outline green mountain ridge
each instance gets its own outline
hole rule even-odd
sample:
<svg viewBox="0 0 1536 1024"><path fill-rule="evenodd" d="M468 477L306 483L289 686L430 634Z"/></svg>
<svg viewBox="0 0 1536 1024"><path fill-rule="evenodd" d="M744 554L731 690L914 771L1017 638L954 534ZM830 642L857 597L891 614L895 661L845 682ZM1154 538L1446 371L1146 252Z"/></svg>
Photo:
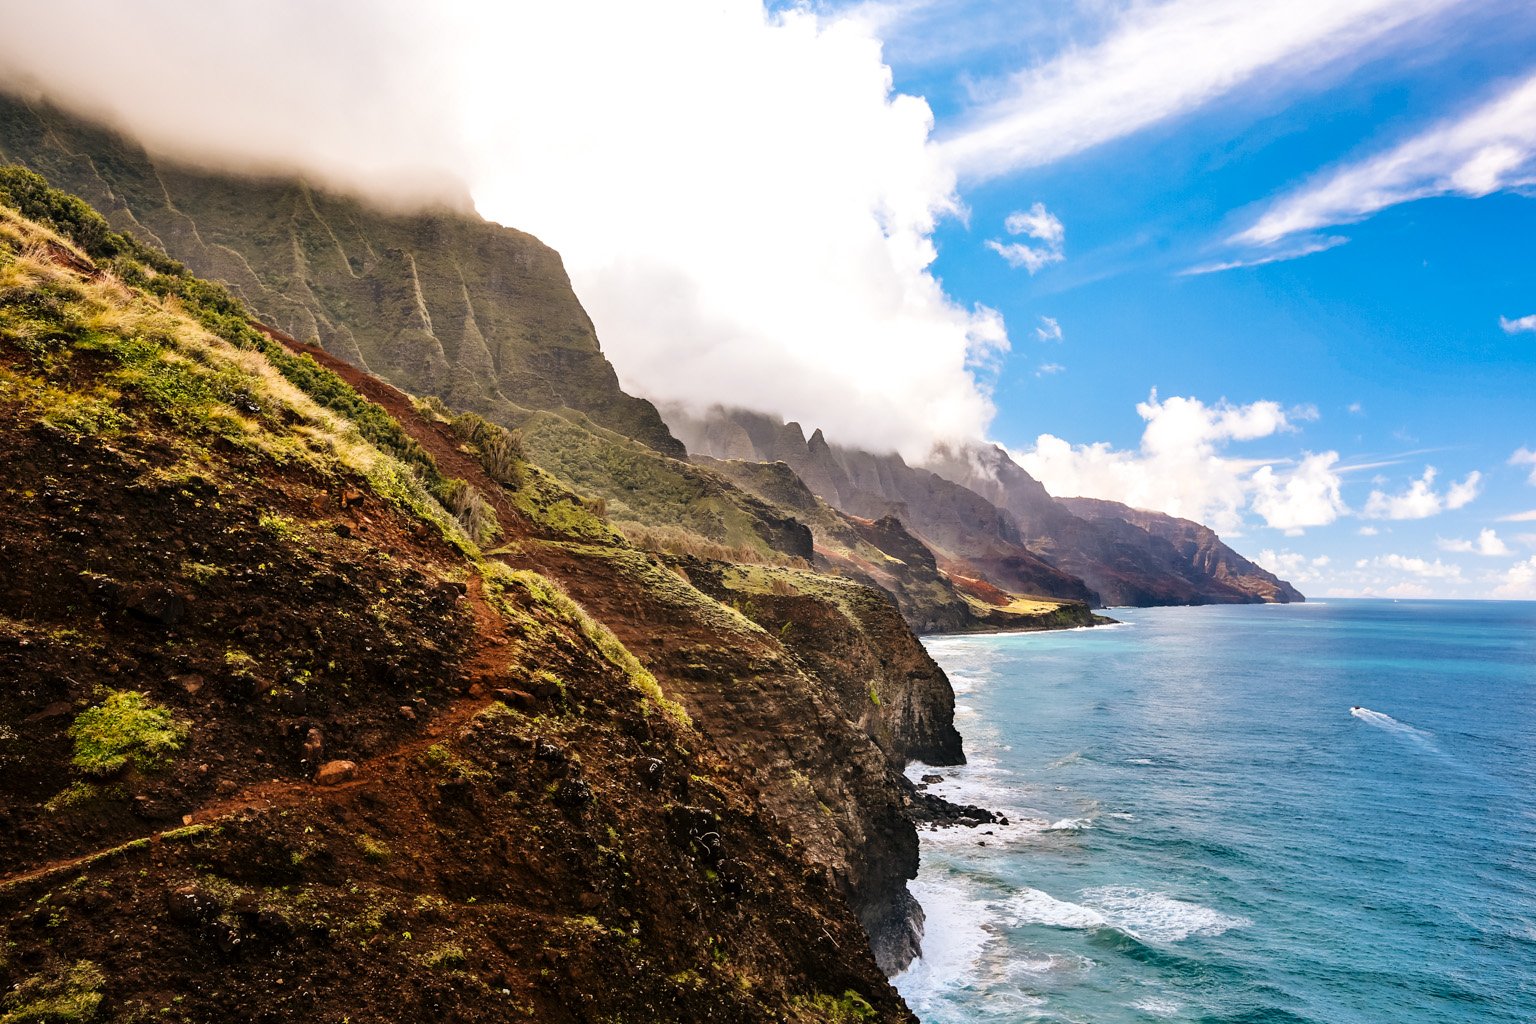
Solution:
<svg viewBox="0 0 1536 1024"><path fill-rule="evenodd" d="M912 1019L884 978L914 955L921 914L904 888L916 865L916 792L901 773L908 760L960 761L951 687L882 592L808 569L651 554L633 547L592 505L541 470L510 431L400 390L320 351L274 339L230 297L23 170L0 170L0 445L13 474L0 488L4 546L23 569L0 582L0 901L0 1012L8 1020L426 1019L718 1019L791 1022Z"/></svg>
<svg viewBox="0 0 1536 1024"><path fill-rule="evenodd" d="M35 169L99 206L114 226L142 236L201 274L220 280L279 333L319 347L405 388L518 430L523 445L549 473L610 509L615 522L649 547L749 560L811 560L814 541L793 511L776 507L705 468L692 466L650 402L623 393L555 252L526 234L488 223L462 210L443 209L407 215L384 211L292 181L263 180L202 171L156 160L122 137L42 104L0 97L0 155ZM898 599L919 628L1028 628L1032 622L985 607L978 614L941 584L903 590ZM858 580L887 579L824 560L824 570L848 569Z"/></svg>

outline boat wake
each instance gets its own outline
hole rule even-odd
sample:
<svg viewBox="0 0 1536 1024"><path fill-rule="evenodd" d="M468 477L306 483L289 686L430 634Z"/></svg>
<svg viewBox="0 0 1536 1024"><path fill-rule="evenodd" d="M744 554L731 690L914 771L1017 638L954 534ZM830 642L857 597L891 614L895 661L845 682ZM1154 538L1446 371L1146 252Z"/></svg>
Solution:
<svg viewBox="0 0 1536 1024"><path fill-rule="evenodd" d="M1411 737L1425 743L1431 740L1432 734L1397 720L1386 714L1360 706L1354 706L1349 710L1352 716L1370 725L1392 732Z"/></svg>

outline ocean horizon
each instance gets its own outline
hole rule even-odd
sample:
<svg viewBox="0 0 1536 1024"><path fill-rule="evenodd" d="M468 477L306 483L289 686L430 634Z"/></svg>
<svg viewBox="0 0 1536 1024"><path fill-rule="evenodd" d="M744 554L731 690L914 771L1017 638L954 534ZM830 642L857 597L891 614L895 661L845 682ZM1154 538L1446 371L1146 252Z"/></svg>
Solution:
<svg viewBox="0 0 1536 1024"><path fill-rule="evenodd" d="M1536 1017L1536 602L1328 599L1298 605L1114 610L1120 625L1059 633L929 637L926 646L953 679L969 763L959 768L912 767L911 776L943 774L933 792L1006 813L1010 823L922 833L922 867L913 888L927 915L923 956L895 981L924 1024L1031 1021L1091 1022L1176 1021L1317 1024L1516 1022Z"/></svg>

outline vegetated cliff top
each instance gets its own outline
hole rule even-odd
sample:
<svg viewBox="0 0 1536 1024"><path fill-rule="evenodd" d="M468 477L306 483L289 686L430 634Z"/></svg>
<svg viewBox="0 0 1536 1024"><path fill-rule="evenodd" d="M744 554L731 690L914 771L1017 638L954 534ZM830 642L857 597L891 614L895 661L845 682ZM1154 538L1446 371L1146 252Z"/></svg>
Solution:
<svg viewBox="0 0 1536 1024"><path fill-rule="evenodd" d="M813 558L813 537L793 513L745 492L720 476L672 459L686 456L650 403L623 393L555 252L526 234L486 223L472 212L442 209L404 216L314 189L298 180L257 180L196 170L153 159L128 140L48 106L0 96L0 154L43 172L98 205L112 223L158 246L202 275L223 282L274 327L405 388L518 430L528 453L566 484L606 503L612 517L635 541L658 550L753 560L804 562ZM965 602L943 586L893 590L910 623L919 628L971 628L980 621ZM885 587L891 577L824 560L821 567Z"/></svg>
<svg viewBox="0 0 1536 1024"><path fill-rule="evenodd" d="M130 140L45 105L0 95L0 160L23 164L94 205L115 228L158 246L202 277L221 281L267 323L411 391L496 419L516 409L578 409L598 423L672 455L684 454L649 402L623 393L556 252L529 234L492 224L471 212L449 209L397 214L290 179L259 179L203 171L152 158Z"/></svg>
<svg viewBox="0 0 1536 1024"><path fill-rule="evenodd" d="M0 171L0 458L12 471L0 486L0 537L15 568L0 585L0 944L0 1013L8 1019L422 1019L570 1021L604 1019L911 1020L876 966L861 920L887 964L901 961L917 848L900 769L906 758L959 759L950 687L881 594L812 572L678 558L668 564L633 548L591 507L527 460L515 437L475 416L450 416L344 364L279 345L234 300L23 171Z"/></svg>

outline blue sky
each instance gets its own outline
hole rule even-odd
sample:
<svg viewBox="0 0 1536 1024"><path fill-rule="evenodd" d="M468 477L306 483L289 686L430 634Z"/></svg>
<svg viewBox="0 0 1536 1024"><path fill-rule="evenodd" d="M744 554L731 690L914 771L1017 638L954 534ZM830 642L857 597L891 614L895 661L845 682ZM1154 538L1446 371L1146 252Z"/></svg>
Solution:
<svg viewBox="0 0 1536 1024"><path fill-rule="evenodd" d="M467 189L483 216L531 232L558 250L624 386L642 395L701 407L717 401L780 413L841 442L922 459L935 441L999 441L1055 493L1102 496L1201 520L1311 594L1536 598L1536 12L1529 0L744 0L567 0L563 3L270 0L188 20L178 0L119 5L60 0L13 6L0 45L0 78L114 121L157 152L216 166L285 171L407 205ZM282 47L285 74L273 77L262 46L228 49L232 34Z"/></svg>
<svg viewBox="0 0 1536 1024"><path fill-rule="evenodd" d="M1035 161L1028 157L959 177L967 216L940 222L934 271L957 301L986 303L1005 315L1013 343L996 376L994 438L1026 454L1044 433L1078 446L1100 441L1129 458L1141 457L1148 393L1241 405L1267 400L1287 411L1286 426L1257 438L1217 440L1214 451L1242 476L1255 460L1282 468L1309 453L1338 452L1339 504L1317 524L1275 529L1246 502L1218 524L1250 556L1263 552L1311 593L1536 597L1530 583L1536 521L1507 521L1536 508L1531 464L1509 464L1516 452L1536 448L1536 334L1500 326L1536 312L1536 205L1527 182L1536 181L1536 124L1515 125L1528 147L1485 196L1440 195L1321 215L1321 224L1265 247L1231 241L1287 198L1441 129L1449 131L1536 74L1536 9L1526 4L1426 4L1419 19L1337 51L1321 63L1290 53L1202 99L1170 98L1149 123L1108 130L1103 141ZM927 98L941 143L974 132L980 111L1006 103L1014 76L1038 74L1074 56L1100 74L1116 74L1108 44L1137 30L1122 4L1042 4L1022 19L1015 3L941 2L852 7L878 24L897 89ZM1060 224L1061 241L1006 231L1007 217L1038 205ZM1029 245L1039 265L1012 265L987 242ZM1231 4L1198 27L1232 30L1247 5ZM1089 102L1038 88L1019 90L1019 101ZM1101 483L1116 472L1079 467L1076 479ZM1202 273L1189 271L1268 258L1274 261ZM1274 258L1311 247L1324 250L1295 258ZM1145 31L1160 29L1154 4Z"/></svg>

